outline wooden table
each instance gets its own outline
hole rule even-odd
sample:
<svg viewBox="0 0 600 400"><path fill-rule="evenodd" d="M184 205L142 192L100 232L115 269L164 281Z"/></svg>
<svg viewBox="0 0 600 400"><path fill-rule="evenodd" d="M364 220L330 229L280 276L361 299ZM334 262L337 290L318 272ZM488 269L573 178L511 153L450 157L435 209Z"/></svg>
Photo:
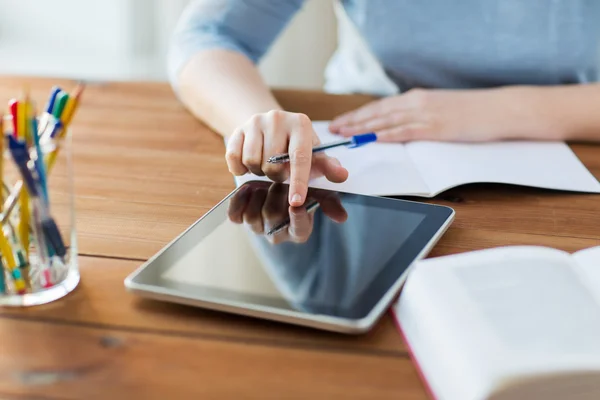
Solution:
<svg viewBox="0 0 600 400"><path fill-rule="evenodd" d="M0 310L0 399L62 399L307 398L426 399L426 394L389 315L385 316L372 332L363 336L350 337L134 298L124 290L123 279L133 270L235 188L224 162L224 142L189 115L177 101L167 85L151 83L89 84L73 127L77 206L82 281L76 291L60 301L36 308ZM457 219L431 255L439 255L509 244L541 244L571 251L600 244L600 202L596 196L568 194L504 186L474 185L453 190L429 201L452 206L457 212ZM305 112L313 119L325 119L369 101L366 96L335 96L318 93L281 90L276 94L287 109ZM38 104L43 104L52 85L58 83L70 89L75 82L9 77L0 78L0 100L4 104L27 84ZM600 178L600 147L580 144L572 147L588 168Z"/></svg>

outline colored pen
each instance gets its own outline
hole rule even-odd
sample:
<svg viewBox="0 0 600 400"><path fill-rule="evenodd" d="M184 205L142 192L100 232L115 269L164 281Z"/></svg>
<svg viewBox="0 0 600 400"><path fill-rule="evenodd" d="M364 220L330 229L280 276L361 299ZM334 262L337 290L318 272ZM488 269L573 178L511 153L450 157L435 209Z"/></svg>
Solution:
<svg viewBox="0 0 600 400"><path fill-rule="evenodd" d="M62 115L69 98L69 94L61 90L56 97L52 114L57 120L61 120Z"/></svg>
<svg viewBox="0 0 600 400"><path fill-rule="evenodd" d="M61 119L64 126L67 127L70 123L79 105L80 101L84 88L84 84L79 84L75 89L66 104Z"/></svg>
<svg viewBox="0 0 600 400"><path fill-rule="evenodd" d="M47 205L39 199L41 190L36 169L30 166L30 159L25 144L9 136L9 148L13 158L21 174L32 203L34 215L34 224L39 224L39 230L40 236L46 239L50 251L58 256L62 259L66 253L66 249L59 230L55 222L50 215Z"/></svg>
<svg viewBox="0 0 600 400"><path fill-rule="evenodd" d="M375 133L368 133L366 134L356 135L347 139L336 142L326 144L322 144L317 146L312 149L313 154L327 150L343 146L348 146L348 148L354 148L359 147L377 140L377 137ZM272 163L277 164L285 163L290 161L290 157L288 153L284 154L273 156L268 159L268 163Z"/></svg>
<svg viewBox="0 0 600 400"><path fill-rule="evenodd" d="M15 260L13 251L3 230L0 229L0 251L7 265L9 271L14 280L15 288L19 293L23 293L27 286L21 274L21 272L18 268Z"/></svg>
<svg viewBox="0 0 600 400"><path fill-rule="evenodd" d="M9 102L9 107L12 118L13 131L13 135L18 135L18 101L15 99L11 99Z"/></svg>
<svg viewBox="0 0 600 400"><path fill-rule="evenodd" d="M40 118L40 123L39 125L41 132L45 132L48 127L53 111L57 95L62 91L60 87L54 86L51 91L46 107Z"/></svg>
<svg viewBox="0 0 600 400"><path fill-rule="evenodd" d="M17 130L15 134L15 137L19 137L24 138L26 137L26 113L27 115L26 105L23 101L19 101L17 104L18 124Z"/></svg>
<svg viewBox="0 0 600 400"><path fill-rule="evenodd" d="M55 86L51 89L51 93L45 110L48 114L52 114L56 100L56 98L61 91L62 91L60 87L56 86Z"/></svg>
<svg viewBox="0 0 600 400"><path fill-rule="evenodd" d="M291 222L289 218L286 219L286 220L269 230L266 235L269 236L274 235L279 233L289 226ZM319 203L317 202L313 202L306 206L306 210L308 214L309 213L313 212L319 207Z"/></svg>
<svg viewBox="0 0 600 400"><path fill-rule="evenodd" d="M31 119L32 129L33 142L35 147L35 155L34 164L40 181L40 185L43 192L43 197L46 203L49 204L49 198L47 184L47 180L44 161L44 155L41 148L40 143L40 135L38 129L37 119L35 117Z"/></svg>

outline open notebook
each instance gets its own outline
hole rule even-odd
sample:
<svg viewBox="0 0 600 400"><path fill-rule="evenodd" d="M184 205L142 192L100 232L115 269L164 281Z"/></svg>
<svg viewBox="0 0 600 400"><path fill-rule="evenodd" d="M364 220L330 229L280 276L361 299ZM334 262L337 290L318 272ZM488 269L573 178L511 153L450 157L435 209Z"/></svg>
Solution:
<svg viewBox="0 0 600 400"><path fill-rule="evenodd" d="M433 397L439 400L470 399L545 399L600 400L600 247L591 248L572 255L555 249L532 246L516 246L490 249L428 259L416 262L392 311L423 378Z"/></svg>
<svg viewBox="0 0 600 400"><path fill-rule="evenodd" d="M360 194L397 196L404 195L432 197L453 187L471 183L501 183L567 191L600 193L600 183L585 167L567 145L561 142L538 142L462 143L447 143L418 141L405 144L375 143L354 149L340 148L329 150L328 154L337 157L350 174L348 180L341 184L334 184L323 178L313 180L310 186ZM323 143L338 141L341 137L328 133L328 121L316 121L313 125ZM235 180L239 184L249 180L266 178L248 174Z"/></svg>

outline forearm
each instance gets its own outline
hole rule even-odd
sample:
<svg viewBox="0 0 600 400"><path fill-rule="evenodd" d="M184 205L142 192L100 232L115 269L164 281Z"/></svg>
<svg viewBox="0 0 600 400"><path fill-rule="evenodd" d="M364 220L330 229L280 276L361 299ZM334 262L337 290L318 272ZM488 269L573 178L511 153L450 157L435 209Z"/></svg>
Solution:
<svg viewBox="0 0 600 400"><path fill-rule="evenodd" d="M273 109L281 109L268 87L264 82L254 64L245 56L232 51L216 49L201 52L194 56L182 70L179 76L178 89L181 100L191 112L218 133L226 137L255 114L266 112Z"/></svg>
<svg viewBox="0 0 600 400"><path fill-rule="evenodd" d="M514 130L522 129L529 132L519 132L535 138L542 139L569 141L600 141L600 84L584 84L580 85L573 85L542 87L510 87L499 90L498 94L504 97L505 104L513 108L516 114L522 116L515 121L524 125L520 128L515 125Z"/></svg>

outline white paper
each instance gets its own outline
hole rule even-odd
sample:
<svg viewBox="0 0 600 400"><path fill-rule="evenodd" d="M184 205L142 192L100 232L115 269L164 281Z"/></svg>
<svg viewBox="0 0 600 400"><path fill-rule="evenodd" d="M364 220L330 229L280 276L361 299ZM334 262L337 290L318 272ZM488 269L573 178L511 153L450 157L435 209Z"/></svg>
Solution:
<svg viewBox="0 0 600 400"><path fill-rule="evenodd" d="M415 142L407 144L407 151L434 195L453 187L470 183L500 183L559 190L600 193L600 183L584 166L567 144L560 142L511 141L510 142L474 143Z"/></svg>

